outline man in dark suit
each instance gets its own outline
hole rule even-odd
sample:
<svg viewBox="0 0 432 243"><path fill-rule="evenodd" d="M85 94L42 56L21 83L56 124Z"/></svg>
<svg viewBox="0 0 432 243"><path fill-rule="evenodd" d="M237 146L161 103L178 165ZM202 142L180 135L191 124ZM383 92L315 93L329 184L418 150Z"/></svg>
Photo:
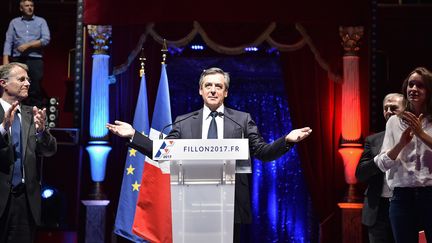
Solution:
<svg viewBox="0 0 432 243"><path fill-rule="evenodd" d="M385 173L382 172L374 162L374 157L379 154L384 137L385 131L368 136L365 141L364 150L356 169L356 176L359 181L367 183L368 187L366 191L362 213L362 223L368 227L369 242L373 243L378 243L394 242L389 216L389 199L391 196L391 192L385 181ZM391 93L386 96L383 101L383 115L387 121L392 115L399 114L403 108L403 94Z"/></svg>
<svg viewBox="0 0 432 243"><path fill-rule="evenodd" d="M56 152L57 147L55 138L51 135L45 125L46 113L44 109L22 105L21 101L28 96L30 81L27 73L28 69L25 64L17 63L11 63L0 66L0 102L1 106L0 113L0 151L0 242L11 243L28 243L33 242L36 226L40 223L41 207L41 201L40 184L37 165L37 155L50 156Z"/></svg>
<svg viewBox="0 0 432 243"><path fill-rule="evenodd" d="M172 129L166 138L169 139L190 139L213 138L247 138L249 141L249 147L251 155L263 161L269 161L277 159L285 153L292 147L293 143L298 142L309 136L312 130L308 127L293 130L288 134L278 139L270 144L266 143L260 134L255 123L251 118L249 113L242 112L228 108L224 106L224 100L228 95L229 82L230 82L229 74L218 68L211 68L204 71L201 75L199 83L199 93L202 97L204 102L204 107L197 111L177 117ZM235 227L239 227L240 224L251 223L252 219L249 190L249 180L247 174L236 174L235 211L234 209L235 220ZM115 124L107 124L107 128L112 132L117 135L131 139L130 145L146 155L152 158L152 141L147 137L136 131L130 124L115 120ZM239 236L238 228L235 232L235 238ZM238 237L235 242L239 241Z"/></svg>

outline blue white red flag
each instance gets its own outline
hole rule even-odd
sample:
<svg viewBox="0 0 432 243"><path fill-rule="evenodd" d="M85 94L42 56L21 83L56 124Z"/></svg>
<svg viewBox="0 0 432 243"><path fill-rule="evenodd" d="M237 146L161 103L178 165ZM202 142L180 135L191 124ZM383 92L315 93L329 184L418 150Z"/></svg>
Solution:
<svg viewBox="0 0 432 243"><path fill-rule="evenodd" d="M133 227L134 233L153 243L172 243L172 228L171 205L170 177L169 170L169 161L161 163L152 160L146 156L146 161L139 194ZM162 69L155 105L151 127L149 136L152 140L157 139L164 126L172 123L171 114L169 89L166 71L166 65L162 63Z"/></svg>

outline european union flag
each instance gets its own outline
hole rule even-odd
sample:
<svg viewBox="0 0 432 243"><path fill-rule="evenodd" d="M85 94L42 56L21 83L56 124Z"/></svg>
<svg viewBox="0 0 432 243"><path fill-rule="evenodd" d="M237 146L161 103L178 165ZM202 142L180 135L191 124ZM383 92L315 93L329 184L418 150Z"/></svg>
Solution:
<svg viewBox="0 0 432 243"><path fill-rule="evenodd" d="M128 148L126 159L125 167L119 201L115 223L114 230L116 234L135 242L147 242L132 232L132 225L134 221L135 212L138 195L140 189L143 170L144 166L145 156L133 148ZM138 99L135 111L133 126L136 130L147 135L149 134L149 127L148 110L147 93L145 75L143 74L141 81Z"/></svg>

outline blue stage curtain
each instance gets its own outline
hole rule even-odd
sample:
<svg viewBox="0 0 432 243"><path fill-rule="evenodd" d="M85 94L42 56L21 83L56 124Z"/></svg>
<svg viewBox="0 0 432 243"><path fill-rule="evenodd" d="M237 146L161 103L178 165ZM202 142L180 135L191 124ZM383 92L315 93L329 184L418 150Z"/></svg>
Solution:
<svg viewBox="0 0 432 243"><path fill-rule="evenodd" d="M214 67L219 67L231 74L231 81L225 105L229 107L244 111L249 112L257 124L264 139L269 142L287 134L292 129L290 113L280 66L277 57L260 57L245 55L233 57L201 58L170 57L168 62L167 71L169 77L173 119L178 115L193 111L201 108L203 103L198 93L198 79L203 69ZM318 242L318 224L312 209L310 196L306 186L301 166L301 162L295 146L290 152L273 162L265 163L255 159L253 163L252 184L251 190L252 200L253 223L242 228L242 242Z"/></svg>

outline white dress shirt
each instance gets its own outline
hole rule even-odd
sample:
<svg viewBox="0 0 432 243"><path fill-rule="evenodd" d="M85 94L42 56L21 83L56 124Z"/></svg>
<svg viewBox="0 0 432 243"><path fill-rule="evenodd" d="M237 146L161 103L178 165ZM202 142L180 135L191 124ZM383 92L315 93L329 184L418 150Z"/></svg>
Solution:
<svg viewBox="0 0 432 243"><path fill-rule="evenodd" d="M432 149L422 142L420 138L414 136L410 142L402 149L395 160L390 159L387 153L390 150L397 144L403 132L408 126L402 119L395 115L395 116L390 117L386 125L386 130L384 139L380 154L374 158L374 160L378 167L384 172L386 172L386 178L390 189L394 189L396 187L413 187L432 186ZM422 128L427 134L432 135L432 123L426 119L423 119Z"/></svg>
<svg viewBox="0 0 432 243"><path fill-rule="evenodd" d="M11 106L11 104L10 104L1 98L0 99L0 103L5 113L8 111ZM4 136L7 132L3 126L2 123L2 121L0 121L0 134ZM19 111L18 116L21 121L21 112L20 113ZM18 106L18 110L20 111L20 106ZM11 128L12 127L9 127L9 133Z"/></svg>

